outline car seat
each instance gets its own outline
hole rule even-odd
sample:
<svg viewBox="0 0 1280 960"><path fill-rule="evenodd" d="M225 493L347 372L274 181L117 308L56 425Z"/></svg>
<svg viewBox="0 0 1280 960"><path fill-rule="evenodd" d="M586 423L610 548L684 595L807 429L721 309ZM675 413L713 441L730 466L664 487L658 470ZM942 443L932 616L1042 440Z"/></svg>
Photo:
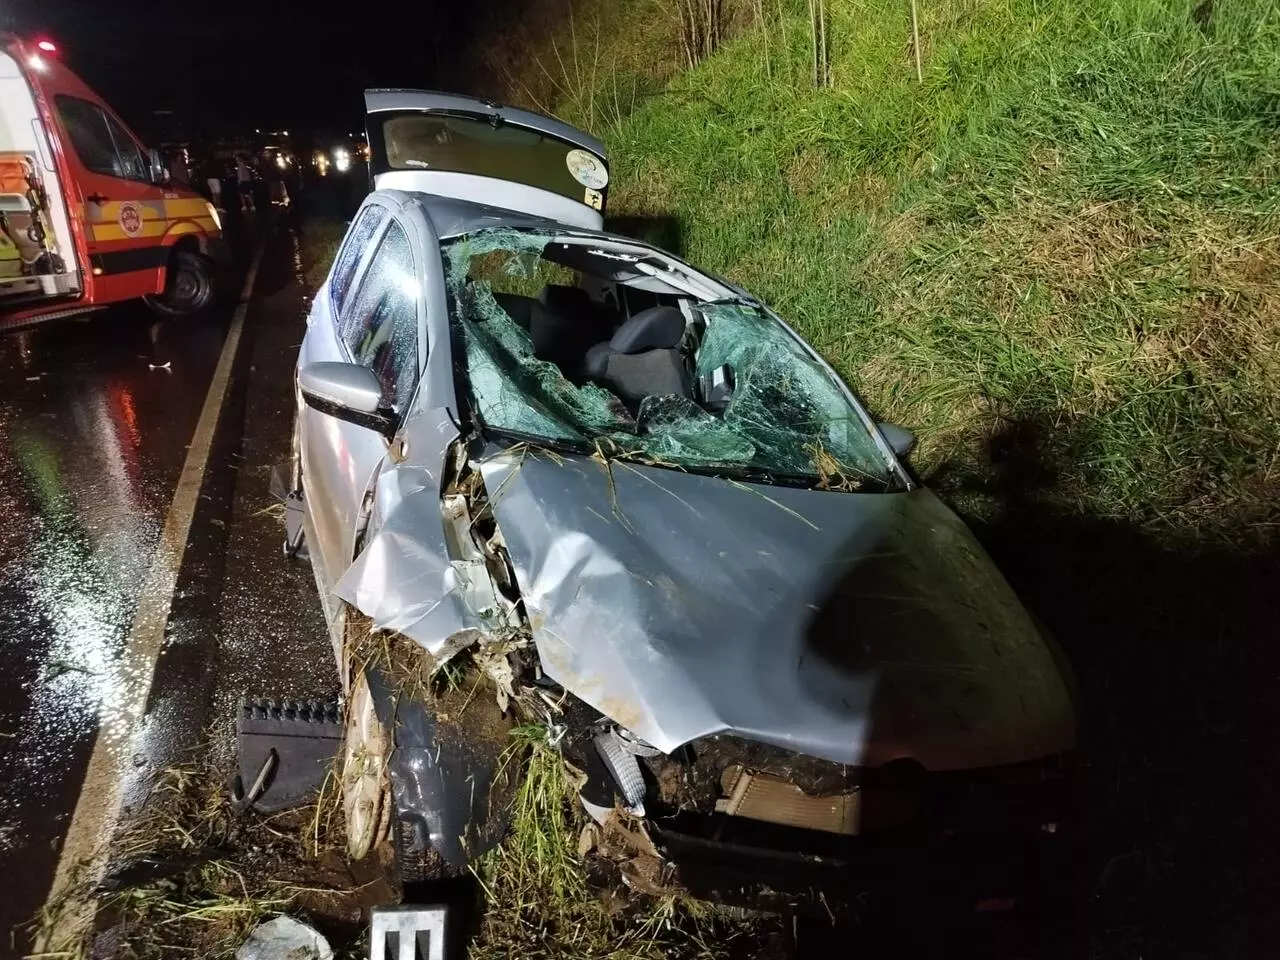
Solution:
<svg viewBox="0 0 1280 960"><path fill-rule="evenodd" d="M585 358L588 348L599 341L603 333L612 330L613 322L606 309L592 300L585 290L578 287L547 284L536 302L532 306L528 328L536 357L556 364L571 381L580 382L585 378Z"/></svg>
<svg viewBox="0 0 1280 960"><path fill-rule="evenodd" d="M637 405L644 397L673 395L693 399L692 380L688 365L678 348L685 334L685 317L677 307L657 306L642 311L627 319L608 341L595 344L586 353L585 364L588 377L611 390L628 404Z"/></svg>

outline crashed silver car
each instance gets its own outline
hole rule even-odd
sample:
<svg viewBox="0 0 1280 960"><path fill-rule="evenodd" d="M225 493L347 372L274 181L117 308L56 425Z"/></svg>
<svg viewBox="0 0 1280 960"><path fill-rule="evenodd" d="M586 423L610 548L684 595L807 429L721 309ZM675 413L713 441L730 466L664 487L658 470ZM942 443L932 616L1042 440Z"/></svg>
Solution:
<svg viewBox="0 0 1280 960"><path fill-rule="evenodd" d="M931 885L953 865L1029 855L1057 831L1075 724L1064 664L967 529L903 464L911 434L875 421L830 366L751 294L650 245L602 231L610 173L603 145L585 133L535 114L445 94L370 91L368 129L375 188L356 216L312 308L297 367L297 412L289 552L309 554L330 625L347 702L343 786L352 854L394 841L400 865L460 869L503 836L503 805L519 766L503 762L511 727L537 722L578 772L596 851L636 887L787 904L837 888L850 893L890 876L919 889L918 863ZM1009 894L994 879L978 896Z"/></svg>

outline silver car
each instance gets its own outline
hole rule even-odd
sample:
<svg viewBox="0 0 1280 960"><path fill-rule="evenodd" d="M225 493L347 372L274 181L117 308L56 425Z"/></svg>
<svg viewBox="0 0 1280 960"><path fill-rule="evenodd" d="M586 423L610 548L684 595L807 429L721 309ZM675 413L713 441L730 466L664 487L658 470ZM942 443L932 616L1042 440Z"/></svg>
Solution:
<svg viewBox="0 0 1280 960"><path fill-rule="evenodd" d="M353 855L394 840L402 869L458 869L501 837L514 765L500 763L509 727L534 720L585 776L581 802L600 826L598 856L609 858L609 832L621 822L651 862L636 872L636 844L619 861L636 885L789 902L832 887L857 894L900 838L931 865L1035 848L1058 831L1062 784L1077 733L1065 666L964 524L903 466L912 435L874 420L838 376L790 327L746 291L643 242L603 232L610 168L599 141L556 120L456 95L376 90L366 94L373 183L314 302L298 360L292 551L310 554L347 698L344 792Z"/></svg>

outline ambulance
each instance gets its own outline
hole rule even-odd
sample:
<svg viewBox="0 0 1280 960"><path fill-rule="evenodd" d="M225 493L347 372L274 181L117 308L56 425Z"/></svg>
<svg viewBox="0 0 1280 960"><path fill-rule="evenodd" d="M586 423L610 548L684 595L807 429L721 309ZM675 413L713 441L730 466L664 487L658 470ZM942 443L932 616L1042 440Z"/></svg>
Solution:
<svg viewBox="0 0 1280 960"><path fill-rule="evenodd" d="M100 310L112 304L140 298L161 314L195 313L215 299L219 262L226 260L217 210L198 194L170 180L159 153L148 150L99 96L59 61L57 46L49 40L30 41L0 32L0 327L13 327Z"/></svg>

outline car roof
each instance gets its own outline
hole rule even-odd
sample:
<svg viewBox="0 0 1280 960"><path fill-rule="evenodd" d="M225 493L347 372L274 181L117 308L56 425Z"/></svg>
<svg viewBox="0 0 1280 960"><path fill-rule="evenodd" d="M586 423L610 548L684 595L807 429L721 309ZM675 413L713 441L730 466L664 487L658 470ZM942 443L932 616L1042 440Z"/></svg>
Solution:
<svg viewBox="0 0 1280 960"><path fill-rule="evenodd" d="M654 251L665 257L680 258L641 239L606 231L589 229L507 209L415 191L394 190L390 192L400 196L410 195L421 204L438 239L444 241L473 232L486 229L519 229L597 238L601 240ZM739 286L704 270L698 270L702 275L717 283L733 294L750 298L750 294Z"/></svg>
<svg viewBox="0 0 1280 960"><path fill-rule="evenodd" d="M438 238L444 240L482 229L506 228L511 229L535 229L550 232L570 232L581 235L608 236L607 234L520 212L467 201L414 191L413 195L422 204Z"/></svg>
<svg viewBox="0 0 1280 960"><path fill-rule="evenodd" d="M580 146L602 157L608 156L605 147L596 137L558 119L485 99L447 92L417 89L393 88L372 88L365 91L366 110L368 114L407 110L427 110L458 111L479 114L533 129Z"/></svg>

